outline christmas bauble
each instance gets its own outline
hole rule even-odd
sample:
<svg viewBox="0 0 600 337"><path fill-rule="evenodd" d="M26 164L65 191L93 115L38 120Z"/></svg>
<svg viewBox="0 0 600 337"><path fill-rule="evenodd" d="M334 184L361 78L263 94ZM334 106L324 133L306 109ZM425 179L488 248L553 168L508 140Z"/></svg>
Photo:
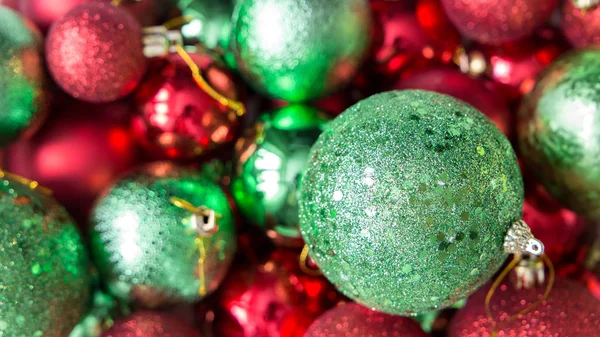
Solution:
<svg viewBox="0 0 600 337"><path fill-rule="evenodd" d="M317 110L308 106L300 105L291 105L262 116L254 126L246 131L245 136L238 140L236 147L234 176L232 180L232 194L240 211L252 223L267 232L268 236L282 244L302 243L299 227L297 193L301 174L306 165L310 149L322 131L328 118Z"/></svg>
<svg viewBox="0 0 600 337"><path fill-rule="evenodd" d="M505 283L497 289L491 299L490 306L493 316L498 323L498 336L548 337L561 336L580 337L595 336L600 330L600 301L596 299L583 287L576 283L558 278L555 282L549 297L538 306L508 322L509 317L527 308L540 299L545 290L543 286L530 289L518 290L510 284ZM465 307L451 321L449 337L488 337L493 336L491 322L485 311L485 299L490 287L486 286L472 296Z"/></svg>
<svg viewBox="0 0 600 337"><path fill-rule="evenodd" d="M88 259L81 236L64 208L53 199L32 184L22 184L20 179L7 176L5 172L0 171L0 260L0 268L2 275L0 282L0 335L5 336L67 336L85 313L90 295L90 273Z"/></svg>
<svg viewBox="0 0 600 337"><path fill-rule="evenodd" d="M600 48L577 51L563 57L549 67L540 78L534 89L524 100L520 108L518 130L523 161L530 170L536 173L536 177L554 198L570 209L590 219L600 219L600 167L597 162L600 157L600 88L597 84L600 77Z"/></svg>
<svg viewBox="0 0 600 337"><path fill-rule="evenodd" d="M11 8L15 10L18 10L19 2L18 0L0 0L0 5Z"/></svg>
<svg viewBox="0 0 600 337"><path fill-rule="evenodd" d="M86 2L72 9L61 19L55 22L49 32L46 44L46 56L49 69L54 79L64 90L75 98L94 103L114 101L131 93L141 81L146 69L146 59L143 53L143 48L140 24L125 10L103 2Z"/></svg>
<svg viewBox="0 0 600 337"><path fill-rule="evenodd" d="M47 105L47 95L44 89L45 74L41 55L42 43L42 38L40 34L30 23L25 21L21 16L9 8L0 6L0 77L1 81L0 90L0 148L24 134L31 135L41 123L45 116Z"/></svg>
<svg viewBox="0 0 600 337"><path fill-rule="evenodd" d="M114 321L123 316L131 310L118 301L112 296L106 293L97 286L93 293L92 298L93 296L91 307L84 318L76 325L68 336L69 337L99 337L107 330L114 325Z"/></svg>
<svg viewBox="0 0 600 337"><path fill-rule="evenodd" d="M352 337L375 336L414 337L424 337L428 336L419 326L414 320L404 317L394 316L374 311L355 303L349 303L330 310L318 318L309 328L303 337Z"/></svg>
<svg viewBox="0 0 600 337"><path fill-rule="evenodd" d="M311 150L308 167L303 176L300 193L300 221L302 234L314 259L324 274L342 293L373 309L395 314L410 315L446 307L473 292L496 272L507 256L503 250L504 239L511 224L520 219L523 202L523 184L516 158L509 142L487 117L470 106L449 96L417 90L383 92L362 101L347 110L330 123Z"/></svg>
<svg viewBox="0 0 600 337"><path fill-rule="evenodd" d="M178 0L177 5L184 16L190 18L189 22L182 27L181 31L184 38L192 43L199 43L212 50L219 49L220 53L228 52L231 29L231 23L234 7L238 0Z"/></svg>
<svg viewBox="0 0 600 337"><path fill-rule="evenodd" d="M76 6L89 0L20 0L18 6L18 10L26 17L37 25L41 30L46 31L53 22L61 18L70 10Z"/></svg>
<svg viewBox="0 0 600 337"><path fill-rule="evenodd" d="M416 8L416 16L421 27L424 33L430 41L430 47L423 50L423 57L438 59L445 63L449 63L452 59L454 53L461 43L461 38L460 34L450 21L447 16L441 4L440 0L418 0Z"/></svg>
<svg viewBox="0 0 600 337"><path fill-rule="evenodd" d="M7 170L32 179L53 190L53 196L57 198L76 219L81 226L86 227L89 211L95 199L120 174L136 165L140 160L139 152L129 127L129 121L134 109L132 105L126 102L96 105L80 102L68 97L59 97L52 109L52 117L32 139L20 141L7 148L5 154Z"/></svg>
<svg viewBox="0 0 600 337"><path fill-rule="evenodd" d="M155 307L173 303L197 301L215 290L224 277L235 252L235 232L233 216L226 196L216 182L195 172L165 162L146 165L124 176L99 199L93 211L91 238L93 255L100 273L112 293L118 297L148 307Z"/></svg>
<svg viewBox="0 0 600 337"><path fill-rule="evenodd" d="M579 8L574 5L575 0L566 0L562 6L562 19L561 26L564 33L567 38L575 47L580 48L588 46L600 44L600 5L597 5L590 8Z"/></svg>
<svg viewBox="0 0 600 337"><path fill-rule="evenodd" d="M526 1L504 0L441 0L448 16L461 33L473 40L486 44L498 44L509 41L513 41L530 35L537 28L544 24L549 18L558 4L558 0L534 0Z"/></svg>
<svg viewBox="0 0 600 337"><path fill-rule="evenodd" d="M188 323L171 314L158 312L146 311L139 311L128 317L115 323L111 329L103 334L103 337L194 337L201 337L200 332L194 327Z"/></svg>
<svg viewBox="0 0 600 337"><path fill-rule="evenodd" d="M238 117L236 112L218 102L197 85L189 68L179 55L174 54L163 60L156 61L151 66L151 71L135 94L135 100L138 107L138 112L132 121L133 129L137 137L153 157L179 159L187 159L196 157L233 140L238 128ZM230 99L237 100L241 97L233 76L207 56L198 54L190 54L194 61L202 68L203 76L213 88Z"/></svg>
<svg viewBox="0 0 600 337"><path fill-rule="evenodd" d="M470 104L482 112L493 121L496 125L507 137L511 137L514 133L514 125L515 119L513 114L510 109L506 100L498 91L495 85L488 81L471 77L457 70L441 68L428 68L423 70L415 72L403 79L397 82L393 87L395 89L418 89L434 91L452 96Z"/></svg>
<svg viewBox="0 0 600 337"><path fill-rule="evenodd" d="M295 102L306 101L324 96L348 83L352 78L369 48L371 20L369 6L366 0L333 0L329 1L309 0L300 2L293 0L248 0L237 4L232 25L231 45L241 72L251 86L269 96Z"/></svg>

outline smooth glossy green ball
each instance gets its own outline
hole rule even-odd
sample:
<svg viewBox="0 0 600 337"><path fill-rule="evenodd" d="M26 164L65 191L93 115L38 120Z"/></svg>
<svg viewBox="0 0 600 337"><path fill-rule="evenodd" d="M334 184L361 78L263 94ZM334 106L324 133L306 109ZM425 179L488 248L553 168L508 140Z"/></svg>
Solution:
<svg viewBox="0 0 600 337"><path fill-rule="evenodd" d="M71 218L60 204L52 198L13 179L5 177L0 179L0 336L5 337L30 336L67 336L87 311L91 292L91 278L88 257L81 237Z"/></svg>
<svg viewBox="0 0 600 337"><path fill-rule="evenodd" d="M506 257L503 248L504 239L511 224L520 219L523 202L523 182L514 152L509 142L489 119L472 107L449 96L426 91L409 90L381 93L362 101L347 110L330 123L311 150L308 166L301 183L300 212L301 231L313 257L325 275L342 293L371 308L393 314L412 315L446 307L467 296L488 280L499 269Z"/></svg>
<svg viewBox="0 0 600 337"><path fill-rule="evenodd" d="M578 50L563 57L554 63L543 73L534 89L523 101L519 115L518 132L523 161L526 166L545 187L551 195L565 206L592 220L600 220L600 47L591 49Z"/></svg>
<svg viewBox="0 0 600 337"><path fill-rule="evenodd" d="M156 307L168 304L197 301L216 289L224 277L233 258L236 246L234 219L227 197L219 185L212 179L196 172L167 163L154 163L140 168L122 177L98 202L93 211L91 236L92 250L99 272L113 294L121 299L147 307ZM201 216L199 220L195 213L176 204L173 198L184 200L194 208L201 207L213 210L217 215L218 231L209 236L201 236L198 231L198 221L204 221Z"/></svg>
<svg viewBox="0 0 600 337"><path fill-rule="evenodd" d="M240 211L250 222L262 229L278 244L286 245L303 244L299 228L298 207L298 190L301 174L306 166L310 149L321 133L329 118L315 109L304 105L291 105L275 111L262 115L259 121L236 143L235 170L231 185L233 196Z"/></svg>
<svg viewBox="0 0 600 337"><path fill-rule="evenodd" d="M269 96L294 102L302 102L324 96L348 83L352 79L369 48L371 24L371 14L368 0L246 0L238 3L235 11L232 25L231 46L241 72L248 83L256 89Z"/></svg>

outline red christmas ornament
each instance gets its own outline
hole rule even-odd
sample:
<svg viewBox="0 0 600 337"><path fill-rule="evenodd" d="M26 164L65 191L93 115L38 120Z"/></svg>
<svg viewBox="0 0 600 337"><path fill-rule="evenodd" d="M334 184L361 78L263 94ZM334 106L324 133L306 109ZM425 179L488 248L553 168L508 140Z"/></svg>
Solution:
<svg viewBox="0 0 600 337"><path fill-rule="evenodd" d="M541 286L531 289L516 290L512 285L505 283L498 288L492 297L490 305L493 316L498 323L498 336L531 337L553 337L558 336L581 337L597 336L600 329L600 302L595 298L582 286L571 281L557 278L547 300L543 301L540 305L508 322L508 318L527 308L540 299L544 292L546 286ZM470 297L466 306L458 312L450 324L449 337L492 337L492 329L491 320L487 317L485 309L485 299L490 287L485 286Z"/></svg>
<svg viewBox="0 0 600 337"><path fill-rule="evenodd" d="M583 9L575 7L573 1L575 0L566 0L563 4L561 12L562 12L562 29L565 35L571 43L573 45L578 48L581 48L595 44L600 44L600 5L587 9Z"/></svg>
<svg viewBox="0 0 600 337"><path fill-rule="evenodd" d="M532 33L549 19L559 0L441 0L448 16L461 33L474 40L482 43L495 45L525 37Z"/></svg>
<svg viewBox="0 0 600 337"><path fill-rule="evenodd" d="M78 99L95 103L114 101L131 93L140 82L146 70L146 59L143 53L143 45L141 39L141 26L127 11L104 2L86 2L74 8L52 26L46 42L46 53L49 70L56 81L66 92Z"/></svg>
<svg viewBox="0 0 600 337"><path fill-rule="evenodd" d="M218 296L218 306L215 311L215 318L213 324L213 328L217 336L238 337L302 337L305 331L315 318L323 312L337 303L341 297L335 290L324 278L305 274L300 270L298 260L298 252L280 249L272 253L269 261L263 264L246 265L234 267L226 280L221 286Z"/></svg>
<svg viewBox="0 0 600 337"><path fill-rule="evenodd" d="M113 327L102 335L104 337L201 337L200 332L194 327L176 317L165 313L146 311L135 312L132 316L116 322Z"/></svg>
<svg viewBox="0 0 600 337"><path fill-rule="evenodd" d="M178 54L168 56L166 60L159 60L151 67L152 71L134 95L138 111L132 123L136 136L154 157L165 157L175 159L186 159L193 158L217 147L232 141L237 131L239 122L236 112L218 102L199 87L194 80L189 68ZM191 54L192 60L201 67L204 78L218 92L230 99L239 100L240 95L233 77L208 57L198 54Z"/></svg>
<svg viewBox="0 0 600 337"><path fill-rule="evenodd" d="M55 21L61 18L73 8L82 3L83 3L89 0L20 0L18 6L18 10L26 17L36 24L42 31L46 31L51 25Z"/></svg>
<svg viewBox="0 0 600 337"><path fill-rule="evenodd" d="M0 5L8 7L13 9L17 11L19 10L19 0L0 0Z"/></svg>
<svg viewBox="0 0 600 337"><path fill-rule="evenodd" d="M452 96L470 104L482 112L492 120L504 134L511 138L514 132L514 116L511 112L506 101L502 96L498 94L497 90L493 83L480 79L470 77L457 70L441 68L431 68L414 73L408 77L397 82L392 89L418 89L434 91Z"/></svg>
<svg viewBox="0 0 600 337"><path fill-rule="evenodd" d="M416 15L419 23L430 42L431 46L427 47L423 50L423 56L427 58L436 58L440 60L444 63L450 63L455 52L461 43L461 38L460 34L452 24L441 5L440 0L419 0L416 9Z"/></svg>
<svg viewBox="0 0 600 337"><path fill-rule="evenodd" d="M87 214L95 198L121 173L139 163L135 142L129 131L129 120L133 109L127 102L99 105L91 105L68 98L60 100L61 104L53 109L52 117L44 125L39 132L30 139L20 141L7 148L5 154L5 168L9 171L39 182L42 185L51 189L54 195L82 225L87 221Z"/></svg>
<svg viewBox="0 0 600 337"><path fill-rule="evenodd" d="M309 328L304 337L354 337L377 336L402 337L426 337L427 335L416 322L409 318L400 316L395 316L374 311L355 303L349 303L337 307L327 312L318 318Z"/></svg>

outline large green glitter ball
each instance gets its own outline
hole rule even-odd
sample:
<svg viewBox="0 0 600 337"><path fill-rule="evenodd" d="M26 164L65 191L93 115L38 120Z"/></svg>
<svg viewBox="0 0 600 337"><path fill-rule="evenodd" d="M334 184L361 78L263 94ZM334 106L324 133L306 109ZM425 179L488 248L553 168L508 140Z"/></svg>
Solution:
<svg viewBox="0 0 600 337"><path fill-rule="evenodd" d="M20 15L8 8L0 5L0 148L15 140L24 133L31 133L40 123L46 112L46 95L43 89L45 76L41 52L43 44L41 34L37 32L32 24L26 23Z"/></svg>
<svg viewBox="0 0 600 337"><path fill-rule="evenodd" d="M232 26L231 46L241 72L249 84L259 91L272 97L295 102L306 101L326 95L339 88L350 81L368 50L370 38L371 16L368 0L246 0L239 2L235 10Z"/></svg>
<svg viewBox="0 0 600 337"><path fill-rule="evenodd" d="M236 144L235 171L232 181L232 194L240 210L249 221L264 230L277 243L284 245L302 244L299 227L298 208L298 187L301 174L306 166L310 149L321 133L328 119L325 115L313 108L303 105L291 105L263 115L259 120Z"/></svg>
<svg viewBox="0 0 600 337"><path fill-rule="evenodd" d="M60 204L52 198L14 179L6 177L4 173L0 172L0 336L5 337L32 336L67 336L87 311L91 289L91 278L88 257L81 237L71 218Z"/></svg>
<svg viewBox="0 0 600 337"><path fill-rule="evenodd" d="M197 301L216 289L224 277L235 253L236 241L234 219L227 197L219 185L212 179L199 173L167 163L153 163L140 168L122 177L98 202L93 211L91 237L93 254L99 271L111 292L119 298L147 307L156 307L168 304ZM174 203L175 198L183 200L194 207L201 207L212 210L217 214L218 231L210 236L199 235L195 213Z"/></svg>
<svg viewBox="0 0 600 337"><path fill-rule="evenodd" d="M518 131L523 160L527 168L531 170L553 197L572 210L592 220L600 220L600 47L593 49L579 50L565 56L554 63L543 73L534 89L523 101L519 115Z"/></svg>
<svg viewBox="0 0 600 337"><path fill-rule="evenodd" d="M506 259L503 243L509 227L520 218L523 201L523 182L514 152L509 142L490 120L472 107L448 96L426 91L409 90L382 93L361 101L337 117L321 135L311 151L308 167L302 179L300 203L301 231L313 257L325 275L342 293L371 308L393 314L412 315L446 307L469 295L492 276Z"/></svg>

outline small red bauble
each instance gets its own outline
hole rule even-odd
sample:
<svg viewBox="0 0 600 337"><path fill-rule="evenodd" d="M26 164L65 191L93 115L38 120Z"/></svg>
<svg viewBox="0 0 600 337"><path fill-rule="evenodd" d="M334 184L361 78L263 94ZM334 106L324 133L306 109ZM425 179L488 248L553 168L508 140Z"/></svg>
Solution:
<svg viewBox="0 0 600 337"><path fill-rule="evenodd" d="M36 24L41 30L46 31L53 22L61 18L74 7L89 0L20 0L18 6L18 10L26 17Z"/></svg>
<svg viewBox="0 0 600 337"><path fill-rule="evenodd" d="M48 67L55 81L68 93L74 97L86 101L96 103L114 101L131 93L141 81L146 69L146 59L144 55L140 25L127 11L104 2L86 2L72 9L60 20L55 22L51 28L46 43L46 52Z"/></svg>
<svg viewBox="0 0 600 337"><path fill-rule="evenodd" d="M498 44L523 38L533 33L535 29L541 26L549 19L559 0L442 0L443 5L450 19L462 34L476 41L486 44Z"/></svg>
<svg viewBox="0 0 600 337"><path fill-rule="evenodd" d="M402 337L426 337L427 335L416 322L409 318L400 316L395 316L374 311L355 303L349 303L344 305L340 305L322 315L310 326L304 337L354 337L377 336Z"/></svg>
<svg viewBox="0 0 600 337"><path fill-rule="evenodd" d="M595 44L600 44L600 5L589 9L583 9L575 7L572 0L565 0L562 9L562 21L561 23L564 34L575 47L581 48Z"/></svg>
<svg viewBox="0 0 600 337"><path fill-rule="evenodd" d="M218 146L231 142L238 128L238 117L235 111L221 104L201 89L196 83L189 68L179 55L169 55L166 60L159 60L150 67L153 69L134 96L139 110L133 120L133 128L137 137L154 158L188 159L196 157ZM239 91L232 76L208 57L200 54L191 54L192 59L202 68L203 76L216 91L230 99L239 100Z"/></svg>
<svg viewBox="0 0 600 337"><path fill-rule="evenodd" d="M507 318L529 307L541 297L545 289L545 285L530 289L516 290L512 285L505 283L498 288L491 299L490 307L494 318L498 323L498 337L553 337L557 336L584 337L597 336L600 329L600 301L593 297L584 287L577 283L557 278L548 298L535 308L513 320L507 322ZM491 321L487 316L485 309L485 299L490 287L486 285L470 297L466 306L458 312L451 322L450 326L449 337L492 337L492 328Z"/></svg>
<svg viewBox="0 0 600 337"><path fill-rule="evenodd" d="M460 34L452 24L448 18L441 5L440 0L419 0L416 9L416 14L418 21L424 32L430 41L431 46L427 47L423 50L423 56L427 58L435 58L440 60L444 63L449 63L452 59L453 55L455 51L461 43L461 38Z"/></svg>
<svg viewBox="0 0 600 337"><path fill-rule="evenodd" d="M165 313L146 311L140 311L122 320L116 322L113 327L102 335L104 337L201 337L200 333L196 328L172 315Z"/></svg>

